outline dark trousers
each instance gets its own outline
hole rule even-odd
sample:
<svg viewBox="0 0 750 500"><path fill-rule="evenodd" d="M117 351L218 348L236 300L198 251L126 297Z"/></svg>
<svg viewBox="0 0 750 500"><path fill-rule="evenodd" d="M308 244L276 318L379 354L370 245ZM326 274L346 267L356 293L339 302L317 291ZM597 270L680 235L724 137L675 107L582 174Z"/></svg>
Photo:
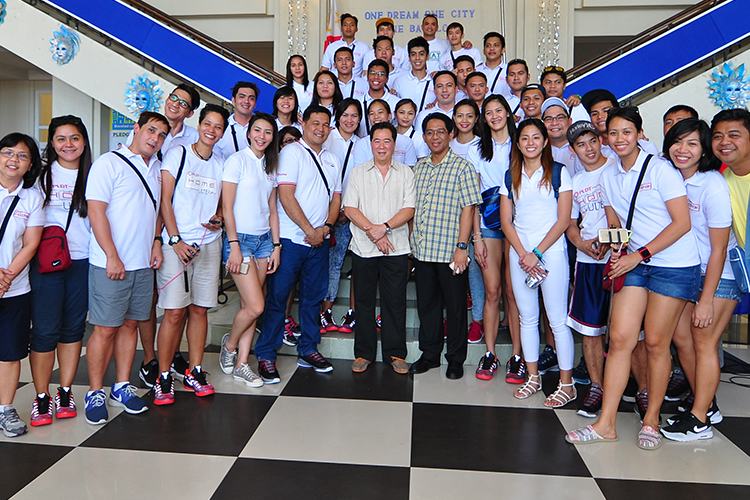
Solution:
<svg viewBox="0 0 750 500"><path fill-rule="evenodd" d="M352 254L352 281L356 282L355 309L357 313L354 348L355 357L360 357L374 362L377 352L377 333L375 312L376 292L379 280L380 286L381 336L383 362L391 363L391 357L405 358L407 353L405 325L406 321L406 291L408 275L408 255L363 258Z"/></svg>
<svg viewBox="0 0 750 500"><path fill-rule="evenodd" d="M447 330L447 345L446 360L463 363L466 359L468 330L467 325L467 298L468 272L454 275L447 263L426 262L415 260L415 272L418 314L420 319L419 348L427 360L439 362L444 340L443 325L443 304L446 308Z"/></svg>

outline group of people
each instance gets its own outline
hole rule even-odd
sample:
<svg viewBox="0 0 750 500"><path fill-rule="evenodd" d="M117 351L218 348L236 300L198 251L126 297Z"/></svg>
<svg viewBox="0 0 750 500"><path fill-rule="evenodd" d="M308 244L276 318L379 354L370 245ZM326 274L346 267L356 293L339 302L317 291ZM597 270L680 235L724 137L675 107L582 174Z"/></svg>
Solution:
<svg viewBox="0 0 750 500"><path fill-rule="evenodd" d="M689 105L677 105L665 112L663 148L646 141L638 108L620 106L615 96L604 88L565 98L566 71L556 65L543 69L539 84L531 83L527 63L519 58L504 63L505 41L498 32L483 36L483 55L464 39L460 23L448 25L447 40L436 37L437 19L425 15L421 35L402 48L393 44L394 20L379 18L373 47L356 40L357 18L341 15L343 39L328 46L319 72L309 81L306 58L294 54L287 63L287 85L277 90L270 115L255 109L259 90L252 82L238 82L232 90L233 114L209 103L200 110L197 130L184 123L200 106L199 93L187 84L178 85L167 98L164 113L143 112L125 146L93 160L86 126L74 115L53 118L43 155L29 136L13 133L0 140L0 329L0 425L7 436L23 435L27 428L12 405L22 360L29 354L35 390L30 424L35 427L78 414L70 387L78 367L87 316L94 329L86 350L90 386L85 398L85 420L94 425L108 421L107 404L137 415L149 408L129 380L139 334L145 357L138 373L158 405L174 404L174 378L201 398L215 392L202 367L209 309L216 306L221 264L237 285L241 307L220 346L221 371L251 388L281 382L275 359L282 343L298 348L298 366L324 373L334 368L317 349L322 333L355 333L353 372L363 372L376 360L378 336L383 360L398 374L420 374L440 366L444 348L447 379L462 378L468 343L486 342L487 351L479 361L475 377L489 381L502 366L495 347L499 331L510 331L513 352L505 364L505 381L518 386L513 396L525 400L542 391L542 374L559 369L559 385L542 403L560 409L577 399L576 382L589 386L578 413L599 421L565 436L573 444L615 441L617 408L632 375L638 390L632 397L643 423L636 444L647 451L660 447L662 437L682 441L710 438L721 416L715 397L719 379L719 341L747 285L745 252L750 172L750 111L739 109L719 112L708 126ZM406 364L406 287L412 273L416 282L420 358ZM338 324L332 316L345 256L351 252L350 308ZM677 395L681 411L660 428L662 400ZM117 377L108 397L103 389L104 372L114 356ZM576 368L573 329L583 335L583 357ZM52 398L49 387L56 358L60 368L60 385ZM184 331L188 342L188 361L178 351ZM156 305L165 313L156 336ZM546 345L540 354L540 324L544 324ZM296 296L299 324L290 313ZM249 358L255 340L256 371ZM472 322L469 326L467 294L471 297Z"/></svg>

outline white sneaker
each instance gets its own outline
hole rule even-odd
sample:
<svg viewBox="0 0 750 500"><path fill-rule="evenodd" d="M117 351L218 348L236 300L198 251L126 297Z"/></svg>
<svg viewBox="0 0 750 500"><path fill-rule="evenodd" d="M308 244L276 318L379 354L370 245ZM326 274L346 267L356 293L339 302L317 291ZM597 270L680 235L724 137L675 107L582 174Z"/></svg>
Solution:
<svg viewBox="0 0 750 500"><path fill-rule="evenodd" d="M226 347L226 343L230 335L231 334L227 333L222 338L219 360L221 370L226 374L231 374L234 370L237 354L236 348L233 352L228 351Z"/></svg>
<svg viewBox="0 0 750 500"><path fill-rule="evenodd" d="M244 383L249 386L255 388L262 387L264 384L263 380L249 368L248 364L244 363L234 370L233 376L235 380Z"/></svg>

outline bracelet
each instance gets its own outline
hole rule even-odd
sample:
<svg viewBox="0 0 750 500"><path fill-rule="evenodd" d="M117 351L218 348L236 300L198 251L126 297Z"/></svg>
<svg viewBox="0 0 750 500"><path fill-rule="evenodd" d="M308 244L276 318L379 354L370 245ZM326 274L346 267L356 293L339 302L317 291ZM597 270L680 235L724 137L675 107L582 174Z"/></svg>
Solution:
<svg viewBox="0 0 750 500"><path fill-rule="evenodd" d="M480 236L480 237L477 238L477 237L472 238L472 241L475 242L479 241L483 241L484 238Z"/></svg>
<svg viewBox="0 0 750 500"><path fill-rule="evenodd" d="M279 242L275 242L277 243L273 243L272 246L275 248L281 248L282 246L283 245Z"/></svg>
<svg viewBox="0 0 750 500"><path fill-rule="evenodd" d="M234 243L238 243L239 245L239 240L237 239L233 240L228 240L228 244Z"/></svg>
<svg viewBox="0 0 750 500"><path fill-rule="evenodd" d="M537 258L541 261L543 259L543 255L542 252L539 251L538 248L534 247L532 251Z"/></svg>

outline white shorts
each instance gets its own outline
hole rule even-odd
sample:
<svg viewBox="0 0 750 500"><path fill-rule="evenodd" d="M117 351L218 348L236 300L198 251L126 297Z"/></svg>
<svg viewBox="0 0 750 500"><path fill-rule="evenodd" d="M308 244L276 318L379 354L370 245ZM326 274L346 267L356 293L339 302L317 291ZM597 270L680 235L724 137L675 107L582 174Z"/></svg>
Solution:
<svg viewBox="0 0 750 500"><path fill-rule="evenodd" d="M199 254L188 264L186 269L172 248L167 244L162 245L162 249L164 261L157 271L158 307L165 309L180 309L185 308L192 304L203 307L210 308L218 306L218 293L222 245L221 237L212 242L201 246ZM187 292L183 270L187 270Z"/></svg>

